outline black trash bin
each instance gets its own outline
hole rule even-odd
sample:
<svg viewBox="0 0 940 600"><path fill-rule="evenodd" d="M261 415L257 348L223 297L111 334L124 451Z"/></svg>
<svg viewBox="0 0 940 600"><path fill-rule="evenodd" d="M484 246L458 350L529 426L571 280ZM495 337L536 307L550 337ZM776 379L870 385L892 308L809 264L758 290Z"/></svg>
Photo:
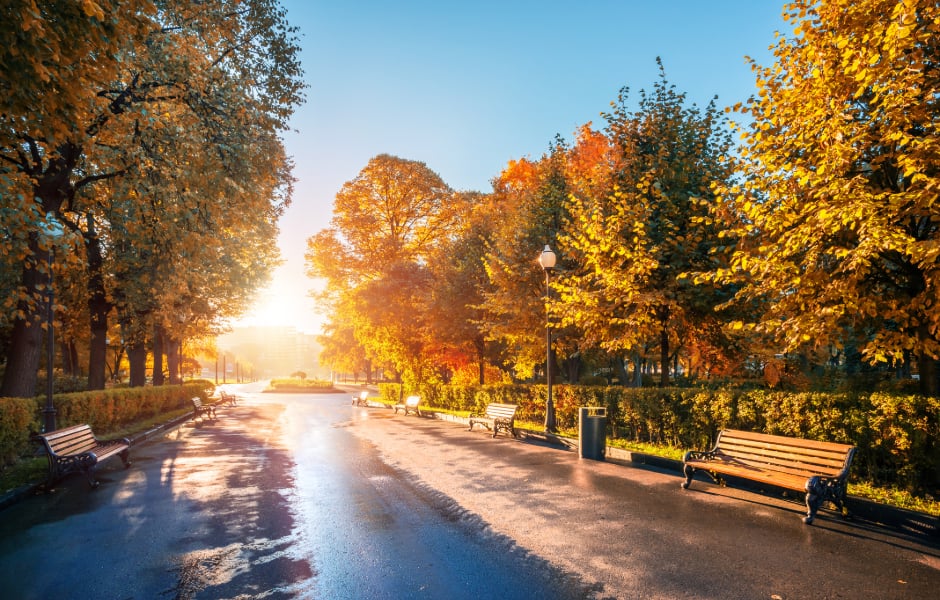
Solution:
<svg viewBox="0 0 940 600"><path fill-rule="evenodd" d="M604 460L606 452L606 408L600 407L579 407L579 454L581 458L597 460Z"/></svg>

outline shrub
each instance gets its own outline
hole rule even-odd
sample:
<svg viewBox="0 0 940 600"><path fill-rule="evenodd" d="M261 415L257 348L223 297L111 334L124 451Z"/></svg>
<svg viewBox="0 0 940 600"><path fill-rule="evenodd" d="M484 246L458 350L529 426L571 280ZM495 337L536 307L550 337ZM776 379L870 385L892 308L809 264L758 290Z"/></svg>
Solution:
<svg viewBox="0 0 940 600"><path fill-rule="evenodd" d="M290 378L288 379L272 379L269 384L269 390L277 392L326 392L335 390L331 381L309 380L297 378Z"/></svg>
<svg viewBox="0 0 940 600"><path fill-rule="evenodd" d="M39 414L35 409L36 405L34 400L18 398L0 398L0 471L15 462L29 446L29 439L31 432L39 431L40 425Z"/></svg>

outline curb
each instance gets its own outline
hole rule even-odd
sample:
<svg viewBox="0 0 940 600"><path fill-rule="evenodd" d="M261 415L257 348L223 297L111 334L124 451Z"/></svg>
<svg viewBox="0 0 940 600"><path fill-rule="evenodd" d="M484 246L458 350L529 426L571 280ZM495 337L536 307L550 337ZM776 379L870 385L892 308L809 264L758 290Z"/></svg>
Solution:
<svg viewBox="0 0 940 600"><path fill-rule="evenodd" d="M143 443L158 434L181 426L193 418L192 412L183 415L130 438L130 447Z"/></svg>
<svg viewBox="0 0 940 600"><path fill-rule="evenodd" d="M40 483L31 483L16 488L0 496L0 511L1 511L14 504L35 493L41 485Z"/></svg>

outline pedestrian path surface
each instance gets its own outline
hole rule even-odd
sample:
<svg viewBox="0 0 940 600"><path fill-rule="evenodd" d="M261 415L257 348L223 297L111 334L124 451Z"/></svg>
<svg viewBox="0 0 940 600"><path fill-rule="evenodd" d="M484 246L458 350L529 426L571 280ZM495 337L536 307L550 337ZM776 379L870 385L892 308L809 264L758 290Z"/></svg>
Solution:
<svg viewBox="0 0 940 600"><path fill-rule="evenodd" d="M676 472L579 459L576 452L467 429L459 424L393 414L392 410L349 406L350 395L275 395L245 386L238 406L219 409L219 419L193 421L132 449L132 469L110 466L99 473L100 488L90 491L82 478L68 478L49 494L37 495L0 512L0 588L4 598L703 598L933 598L940 587L940 548L933 540L901 535L862 523L840 521L832 511L823 511L813 527L801 524L802 503L703 483L683 492Z"/></svg>

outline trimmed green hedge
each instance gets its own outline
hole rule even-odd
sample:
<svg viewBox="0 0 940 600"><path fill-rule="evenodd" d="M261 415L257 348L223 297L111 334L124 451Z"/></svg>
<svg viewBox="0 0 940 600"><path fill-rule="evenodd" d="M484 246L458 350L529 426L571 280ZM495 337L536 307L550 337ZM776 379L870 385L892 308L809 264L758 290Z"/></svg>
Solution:
<svg viewBox="0 0 940 600"><path fill-rule="evenodd" d="M274 379L270 381L268 391L281 392L329 392L336 391L331 381L312 380L308 379L291 378L289 379Z"/></svg>
<svg viewBox="0 0 940 600"><path fill-rule="evenodd" d="M214 387L210 382L201 380L181 385L152 387L118 388L94 391L57 394L52 397L56 411L56 426L61 428L84 423L90 424L97 435L104 437L110 432L170 411L191 407L190 398L197 396L206 402ZM43 421L42 410L45 406L45 397L38 397L33 399L9 398L0 398L0 470L13 463L20 457L29 455L36 447L30 440L31 433L40 431Z"/></svg>
<svg viewBox="0 0 940 600"><path fill-rule="evenodd" d="M858 448L853 465L853 477L879 485L899 487L917 494L940 496L940 399L883 392L799 393L753 389L643 388L555 385L552 390L558 428L577 429L580 406L606 407L608 416L608 433L612 437L689 449L708 449L721 429L730 428L853 444ZM543 423L547 392L546 385L493 385L489 386L424 386L418 390L406 390L404 395L416 392L423 397L422 406L481 412L491 402L518 404L517 418L523 421ZM398 384L384 384L379 388L384 398L399 398Z"/></svg>
<svg viewBox="0 0 940 600"><path fill-rule="evenodd" d="M36 410L36 401L32 399L14 398L0 398L0 470L13 463L23 454L23 450L29 446L30 431L38 431L40 424L40 415Z"/></svg>

